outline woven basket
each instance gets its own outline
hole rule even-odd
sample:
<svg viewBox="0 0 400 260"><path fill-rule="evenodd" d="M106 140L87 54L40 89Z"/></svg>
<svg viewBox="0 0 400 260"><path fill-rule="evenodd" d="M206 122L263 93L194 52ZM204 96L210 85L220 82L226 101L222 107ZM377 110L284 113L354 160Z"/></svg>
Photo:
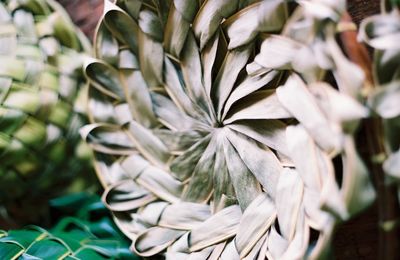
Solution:
<svg viewBox="0 0 400 260"><path fill-rule="evenodd" d="M83 57L90 49L90 44L83 34L75 28L64 9L57 3L51 0L45 1L10 1L1 1L1 32L0 64L1 95L0 104L1 116L0 131L1 149L0 186L0 202L6 210L1 212L10 221L18 224L35 223L46 220L47 199L66 190L72 182L85 182L88 177L85 172L90 173L89 159L90 153L80 140L78 129L86 122L85 109L83 105L85 80L81 69Z"/></svg>
<svg viewBox="0 0 400 260"><path fill-rule="evenodd" d="M283 27L283 35L297 37L288 33L287 25L307 18L304 11L292 4L287 7L292 18L272 24L268 23L268 17L285 16L280 6L271 13L255 4L241 2L236 9L220 3L191 6L174 2L169 6L160 3L128 4L118 0L116 5L106 0L106 9L97 32L95 43L96 59L86 64L86 72L92 84L89 96L89 113L93 124L84 128L82 133L96 154L95 164L99 178L106 189L103 198L121 229L133 242L132 250L143 256L163 255L169 259L185 259L190 256L230 259L258 256L259 258L322 257L329 246L332 232L338 218L344 219L359 212L373 201L373 192L364 167L345 172L354 162L362 163L356 154L353 139L354 125L348 125L341 129L347 144L331 152L333 143L327 144L329 138L321 139L295 106L296 98L285 102L285 90L277 86L284 85L287 89L300 82L291 72L296 70L306 82L316 76L295 68L289 62L276 65L279 55L267 60L268 46L263 50L265 42L280 39L269 34L280 34ZM310 185L301 173L302 163L293 143L290 151L285 151L272 142L266 129L260 130L259 126L271 119L288 135L305 136L308 143L328 158L325 162L332 167L330 160L342 156L343 172L340 163L335 162L337 182L341 188L330 187L331 202L317 200L323 190L314 190L318 207L325 203L329 217L334 216L323 228L317 224L304 225L301 213L292 225L277 225L286 222L279 205L292 205L292 200L278 202L280 198L287 198L283 191L299 192L295 189L309 189ZM370 230L376 234L376 217L362 218L362 222L355 221L341 229L335 239L335 248L339 249L338 257L355 257L350 248L356 247L362 251L356 256L373 255L364 245L377 241L365 239L360 243L343 243L342 237L349 237L348 241L358 241L359 235L347 236L348 232ZM360 86L346 90L340 74L357 74L361 69L347 60L337 46L332 49L341 59L334 60L335 66L326 69L328 77L317 80L327 80L340 89L339 96L356 100L361 91ZM268 88L278 92L278 103L270 103L257 94L238 100L231 111L226 106L231 96L237 95L248 77L258 77L253 84L261 84L254 92ZM304 243L296 246L293 234L301 234L298 228L306 226L311 232ZM355 181L363 182L363 197L359 201L350 194ZM268 175L270 183L264 180L256 165L260 165L272 154L265 151L272 151L277 160L271 159L261 171ZM250 23L244 27L237 26L241 20L251 20L258 15L265 18L264 24ZM282 72L281 77L272 77L263 84L258 80L268 74L271 68ZM277 184L266 168L279 168ZM300 180L289 182L290 178L297 175L291 171L300 172ZM254 108L263 101L267 106L264 110ZM238 138L226 133L231 130L240 133ZM335 192L341 192L340 200L334 202ZM298 99L311 97L298 92ZM329 114L321 104L316 104L318 108ZM333 17L344 9L334 9ZM274 193L274 185L278 185L278 195ZM338 71L345 65L349 71ZM330 17L332 24L340 21ZM308 240L317 245L309 247ZM238 181L234 173L242 176ZM201 121L197 125L190 120ZM303 102L314 102L312 98ZM312 18L318 20L318 13ZM304 187L296 186L300 182ZM336 90L332 87L327 92Z"/></svg>

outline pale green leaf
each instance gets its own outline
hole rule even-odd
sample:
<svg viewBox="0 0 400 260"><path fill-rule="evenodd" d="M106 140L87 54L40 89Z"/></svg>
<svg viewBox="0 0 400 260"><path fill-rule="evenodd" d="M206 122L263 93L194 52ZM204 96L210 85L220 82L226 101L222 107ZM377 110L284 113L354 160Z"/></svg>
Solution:
<svg viewBox="0 0 400 260"><path fill-rule="evenodd" d="M244 212L239 225L239 229L235 239L236 248L240 254L240 258L244 258L252 249L255 245L267 231L274 222L276 217L276 209L274 203L269 196L265 193L258 196L246 209Z"/></svg>
<svg viewBox="0 0 400 260"><path fill-rule="evenodd" d="M198 226L191 231L190 236L189 245L190 243L190 251L197 251L219 242L223 241L232 237L236 234L238 227L242 214L240 208L235 205L226 208L218 212Z"/></svg>

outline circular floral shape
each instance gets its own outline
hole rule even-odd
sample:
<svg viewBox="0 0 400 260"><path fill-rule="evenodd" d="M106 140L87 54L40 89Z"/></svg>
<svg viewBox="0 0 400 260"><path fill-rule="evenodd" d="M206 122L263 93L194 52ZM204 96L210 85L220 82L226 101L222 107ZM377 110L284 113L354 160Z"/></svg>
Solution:
<svg viewBox="0 0 400 260"><path fill-rule="evenodd" d="M78 129L86 122L83 113L83 106L78 104L79 91L85 83L82 67L83 55L90 47L88 41L74 26L61 6L54 1L34 0L26 1L8 0L0 3L0 102L0 152L1 156L0 177L0 202L9 212L14 221L19 218L29 222L38 221L34 217L41 211L36 200L54 195L65 189L67 183L76 179L78 172L87 171L88 165L87 158L78 162L75 149L80 140Z"/></svg>
<svg viewBox="0 0 400 260"><path fill-rule="evenodd" d="M301 1L289 5L286 1L180 1L105 1L105 12L98 27L95 43L96 59L86 62L85 71L91 83L89 94L89 116L92 123L80 131L95 153L95 165L99 178L106 189L103 198L122 231L133 240L132 248L137 254L146 257L162 254L168 259L186 259L190 256L200 259L265 259L287 259L316 258L325 254L336 222L348 218L370 204L375 197L367 173L355 150L352 134L360 118L367 116L368 111L356 101L364 79L361 69L347 60L335 40L336 27L346 2ZM340 155L343 163L343 181L338 185L332 159ZM333 74L338 90L324 81L327 72Z"/></svg>

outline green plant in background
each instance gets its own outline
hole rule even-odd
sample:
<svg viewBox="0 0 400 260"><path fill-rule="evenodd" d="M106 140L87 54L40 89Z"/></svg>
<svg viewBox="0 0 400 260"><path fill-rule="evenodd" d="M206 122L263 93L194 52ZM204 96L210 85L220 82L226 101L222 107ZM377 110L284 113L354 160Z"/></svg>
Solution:
<svg viewBox="0 0 400 260"><path fill-rule="evenodd" d="M80 141L78 130L85 122L84 96L85 82L81 69L83 56L90 51L90 44L80 31L76 28L60 5L52 0L2 0L0 4L0 173L0 199L1 215L18 223L28 223L37 222L47 203L47 199L66 190L72 182L82 189L83 183L92 177L89 162L90 153Z"/></svg>
<svg viewBox="0 0 400 260"><path fill-rule="evenodd" d="M51 200L52 207L65 214L71 211L73 212L73 217L65 217L54 227L48 231L36 226L29 226L22 229L7 231L0 231L0 258L5 260L8 259L114 259L138 259L129 251L129 243L113 223L108 212L97 196L84 193L80 193Z"/></svg>
<svg viewBox="0 0 400 260"><path fill-rule="evenodd" d="M91 84L89 91L89 117L92 123L80 131L95 154L95 167L105 190L103 201L114 214L117 225L133 242L132 249L141 256L152 257L162 254L168 259L187 259L191 257L202 259L283 259L322 258L328 254L330 242L335 225L361 211L371 204L375 195L366 169L356 151L353 135L361 118L368 116L368 110L359 103L364 77L363 71L345 57L336 40L338 24L346 6L345 1L257 1L143 1L105 0L105 10L94 42L96 58L87 62L85 70ZM334 168L333 158L343 161L341 166ZM325 82L328 77L332 78L333 86Z"/></svg>

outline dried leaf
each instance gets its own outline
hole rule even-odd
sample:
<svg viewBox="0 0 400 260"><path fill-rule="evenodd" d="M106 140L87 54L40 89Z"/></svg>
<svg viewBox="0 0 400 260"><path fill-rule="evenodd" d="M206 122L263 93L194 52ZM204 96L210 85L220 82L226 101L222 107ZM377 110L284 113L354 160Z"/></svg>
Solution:
<svg viewBox="0 0 400 260"><path fill-rule="evenodd" d="M279 161L270 149L266 147L256 143L256 142L243 136L243 135L229 131L227 137L230 142L236 150L238 154L248 168L257 179L269 195L274 199L276 194L276 187L282 168Z"/></svg>
<svg viewBox="0 0 400 260"><path fill-rule="evenodd" d="M235 239L236 248L240 254L240 258L244 258L252 249L255 245L267 231L274 222L276 217L276 209L274 203L268 196L266 193L263 193L258 196L245 210L241 219L238 232Z"/></svg>
<svg viewBox="0 0 400 260"><path fill-rule="evenodd" d="M240 208L235 205L226 208L220 211L201 224L191 231L190 236L189 245L190 243L190 251L197 251L202 249L208 246L225 240L235 235L242 215Z"/></svg>
<svg viewBox="0 0 400 260"><path fill-rule="evenodd" d="M289 241L293 239L297 225L300 213L303 194L303 183L299 175L296 171L289 168L284 168L279 178L279 181L277 187L276 205L277 213L277 217L279 222L280 230L283 236Z"/></svg>
<svg viewBox="0 0 400 260"><path fill-rule="evenodd" d="M341 136L340 130L338 127L331 124L322 113L315 100L306 87L301 78L293 74L288 80L285 85L278 88L277 93L278 99L287 110L296 117L297 120L306 128L321 147L328 152L340 150L341 144Z"/></svg>
<svg viewBox="0 0 400 260"><path fill-rule="evenodd" d="M171 244L185 232L183 231L174 230L160 227L155 227L145 231L145 232L139 235L132 245L132 249L139 255L143 257L148 257L156 254L162 251L166 248Z"/></svg>

